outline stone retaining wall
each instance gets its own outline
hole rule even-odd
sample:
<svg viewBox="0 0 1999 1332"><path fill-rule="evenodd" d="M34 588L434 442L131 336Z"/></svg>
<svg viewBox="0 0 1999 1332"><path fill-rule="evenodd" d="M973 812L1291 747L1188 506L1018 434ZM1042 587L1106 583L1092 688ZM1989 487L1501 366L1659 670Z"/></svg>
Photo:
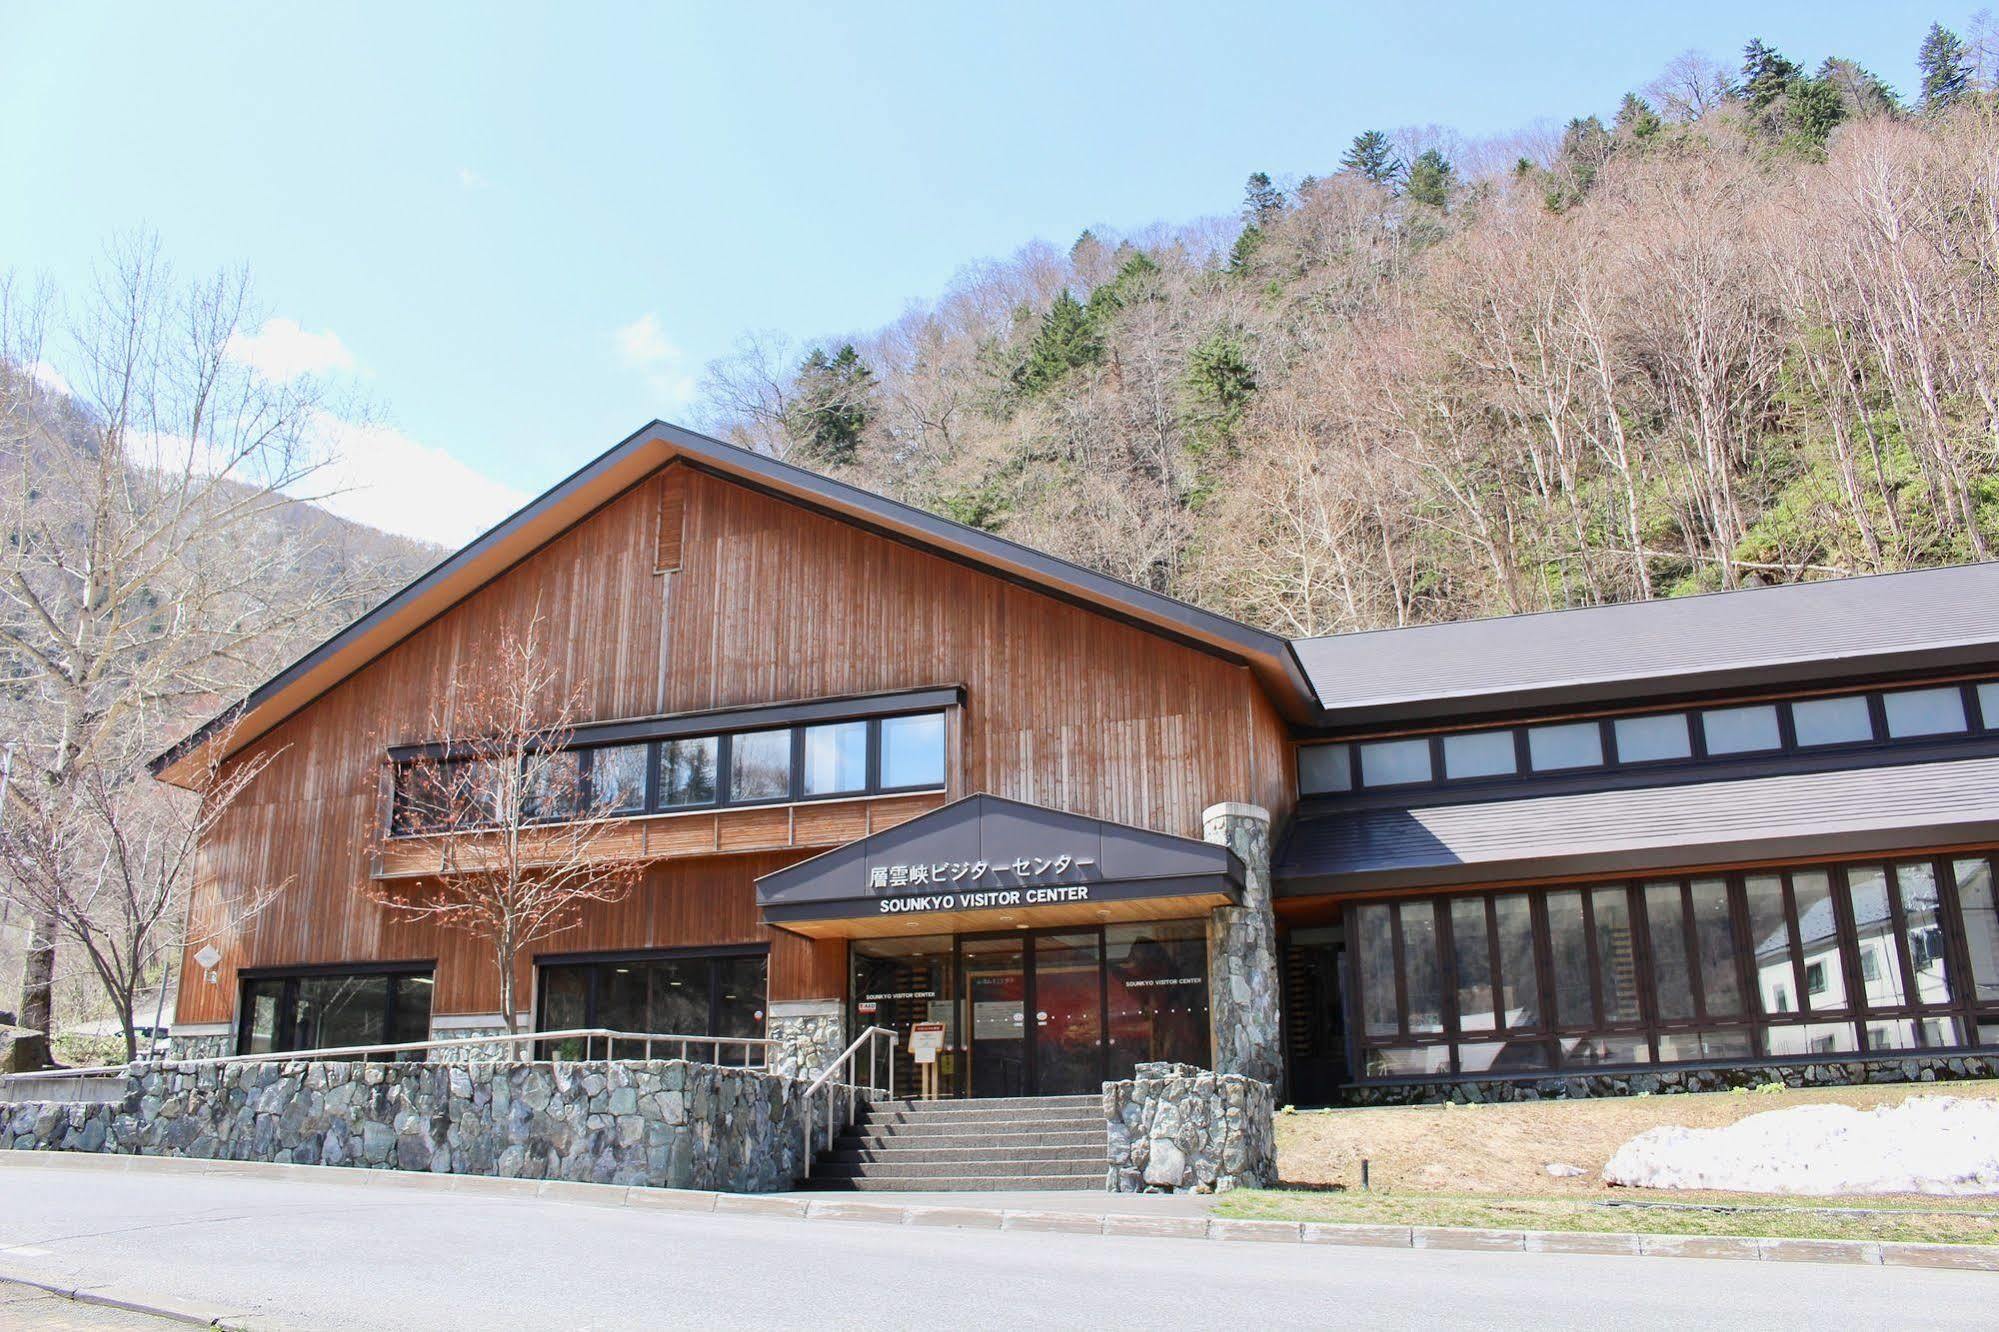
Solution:
<svg viewBox="0 0 1999 1332"><path fill-rule="evenodd" d="M338 1166L750 1192L790 1190L800 1172L804 1147L803 1081L762 1072L675 1060L625 1063L277 1063L184 1065L168 1062L133 1066L122 1099L96 1104L23 1103L0 1106L0 1147Z"/></svg>
<svg viewBox="0 0 1999 1332"><path fill-rule="evenodd" d="M1236 1074L1218 1074L1184 1064L1140 1063L1135 1079L1103 1084L1103 1106L1107 1127L1109 1162L1106 1187L1112 1192L1216 1193L1239 1187L1267 1187L1277 1182L1272 1095L1270 1084Z"/></svg>
<svg viewBox="0 0 1999 1332"><path fill-rule="evenodd" d="M1624 1095L1722 1091L1777 1082L1795 1088L1947 1081L1999 1077L1999 1057L1980 1055L1928 1055L1781 1065L1633 1070L1587 1074L1373 1086L1359 1085L1342 1089L1340 1103L1350 1106L1385 1106L1443 1103L1491 1103L1612 1097Z"/></svg>

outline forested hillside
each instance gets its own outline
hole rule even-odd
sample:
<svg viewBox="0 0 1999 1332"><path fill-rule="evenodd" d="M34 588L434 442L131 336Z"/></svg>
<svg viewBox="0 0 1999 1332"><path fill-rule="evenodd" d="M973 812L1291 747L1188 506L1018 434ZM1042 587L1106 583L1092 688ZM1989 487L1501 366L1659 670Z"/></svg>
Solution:
<svg viewBox="0 0 1999 1332"><path fill-rule="evenodd" d="M1921 40L1922 87L1897 91L1848 58L1805 67L1759 41L1728 67L1689 52L1614 112L1504 141L1468 144L1441 130L1361 133L1323 174L1292 181L1252 175L1239 217L1128 237L1086 233L1065 251L1041 244L969 270L938 299L879 331L800 349L764 338L711 370L706 389L715 425L732 438L1290 635L1307 635L1987 558L1999 547L1999 114L1990 34L1933 29Z"/></svg>

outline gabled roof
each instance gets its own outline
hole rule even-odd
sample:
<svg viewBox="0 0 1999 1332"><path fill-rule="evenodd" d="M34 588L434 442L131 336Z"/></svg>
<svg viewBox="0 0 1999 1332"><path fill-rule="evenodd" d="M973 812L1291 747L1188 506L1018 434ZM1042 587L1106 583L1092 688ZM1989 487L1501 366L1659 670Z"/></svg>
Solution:
<svg viewBox="0 0 1999 1332"><path fill-rule="evenodd" d="M228 735L232 751L262 735L650 473L676 459L734 481L1229 658L1250 667L1282 712L1300 720L1312 715L1317 703L1287 639L816 473L656 420L605 452L315 648L154 760L151 771L164 781L186 785L196 768L192 761L205 745Z"/></svg>
<svg viewBox="0 0 1999 1332"><path fill-rule="evenodd" d="M1245 872L1242 860L1226 846L982 793L964 798L756 879L757 902L768 923L796 928L804 922L899 917L898 907L947 912L1018 907L1033 890L1083 886L1091 903L1216 894L1239 900ZM1011 891L1014 901L993 901Z"/></svg>
<svg viewBox="0 0 1999 1332"><path fill-rule="evenodd" d="M1293 644L1331 723L1357 725L1675 693L1753 684L1782 683L1990 660L1999 648L1999 563L1985 563L1298 640Z"/></svg>

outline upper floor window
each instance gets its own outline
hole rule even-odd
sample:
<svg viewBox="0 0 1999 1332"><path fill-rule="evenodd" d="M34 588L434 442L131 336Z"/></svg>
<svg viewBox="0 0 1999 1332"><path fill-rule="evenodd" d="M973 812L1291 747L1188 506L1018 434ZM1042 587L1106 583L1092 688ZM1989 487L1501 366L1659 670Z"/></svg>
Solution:
<svg viewBox="0 0 1999 1332"><path fill-rule="evenodd" d="M397 762L392 831L407 834L492 824L506 800L515 799L528 819L558 821L588 815L624 815L934 789L946 785L946 715L930 712L596 746L583 745L526 760L514 780L485 760L476 764L429 756Z"/></svg>
<svg viewBox="0 0 1999 1332"><path fill-rule="evenodd" d="M941 712L884 718L880 724L881 778L882 789L895 790L943 785L945 780L945 717Z"/></svg>
<svg viewBox="0 0 1999 1332"><path fill-rule="evenodd" d="M1646 712L1606 718L1494 727L1443 734L1300 744L1297 751L1299 791L1304 795L1340 794L1355 790L1461 782L1514 776L1524 766L1536 774L1571 774L1591 769L1683 764L1840 747L1874 746L1999 731L1999 679L1702 708L1691 712Z"/></svg>
<svg viewBox="0 0 1999 1332"><path fill-rule="evenodd" d="M1600 727L1594 721L1532 727L1528 729L1530 759L1535 771L1559 770L1596 766L1604 762Z"/></svg>

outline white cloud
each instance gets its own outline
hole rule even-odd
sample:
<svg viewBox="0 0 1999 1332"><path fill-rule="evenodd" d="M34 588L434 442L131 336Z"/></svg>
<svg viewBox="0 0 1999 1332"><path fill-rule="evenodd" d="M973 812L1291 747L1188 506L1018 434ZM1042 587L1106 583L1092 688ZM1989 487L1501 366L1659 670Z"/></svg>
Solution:
<svg viewBox="0 0 1999 1332"><path fill-rule="evenodd" d="M695 377L687 368L683 351L666 337L656 313L648 312L636 320L615 330L613 340L616 356L622 367L642 373L661 410L673 410L685 407L693 401L697 386Z"/></svg>
<svg viewBox="0 0 1999 1332"><path fill-rule="evenodd" d="M334 332L311 333L292 319L277 317L268 320L254 333L232 335L225 349L230 358L255 370L269 379L283 383L304 374L353 370L355 359Z"/></svg>
<svg viewBox="0 0 1999 1332"><path fill-rule="evenodd" d="M468 166L461 166L457 168L456 176L461 187L470 190L480 190L488 188L491 182L481 174Z"/></svg>
<svg viewBox="0 0 1999 1332"><path fill-rule="evenodd" d="M361 523L456 549L526 503L531 496L494 480L441 449L426 445L391 427L327 419L327 443L336 460L309 480L306 487L315 493L339 490L319 503L330 512Z"/></svg>

